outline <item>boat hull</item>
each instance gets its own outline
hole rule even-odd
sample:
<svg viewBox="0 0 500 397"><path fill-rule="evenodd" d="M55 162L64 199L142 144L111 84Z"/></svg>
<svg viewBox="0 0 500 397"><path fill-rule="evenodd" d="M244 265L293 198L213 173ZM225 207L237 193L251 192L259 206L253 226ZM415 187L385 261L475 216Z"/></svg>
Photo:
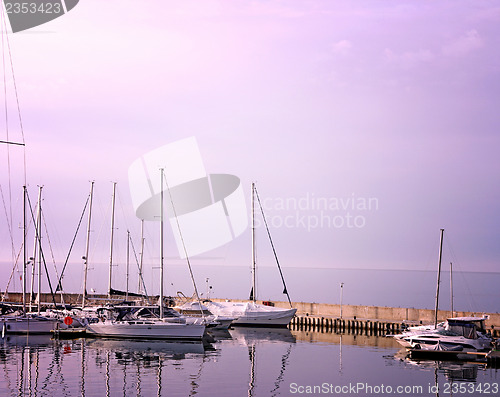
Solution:
<svg viewBox="0 0 500 397"><path fill-rule="evenodd" d="M202 340L206 326L199 324L176 323L157 321L159 322L147 321L103 321L105 322L94 323L87 325L87 335L91 336L134 339L166 339L189 340Z"/></svg>
<svg viewBox="0 0 500 397"><path fill-rule="evenodd" d="M0 329L2 333L29 334L50 334L52 330L56 329L60 322L56 320L41 318L13 317L5 317L0 319Z"/></svg>
<svg viewBox="0 0 500 397"><path fill-rule="evenodd" d="M296 309L286 309L263 305L258 304L251 302L247 303L231 302L220 302L216 303L212 302L209 307L211 311L215 314L227 316L236 318L232 323L233 326L273 327L286 327L294 316L296 312Z"/></svg>

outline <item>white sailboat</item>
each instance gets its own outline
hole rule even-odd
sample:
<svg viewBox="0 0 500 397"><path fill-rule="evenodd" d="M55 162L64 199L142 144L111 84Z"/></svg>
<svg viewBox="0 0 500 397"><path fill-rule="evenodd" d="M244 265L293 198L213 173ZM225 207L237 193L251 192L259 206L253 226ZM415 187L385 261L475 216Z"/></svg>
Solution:
<svg viewBox="0 0 500 397"><path fill-rule="evenodd" d="M405 332L397 335L393 335L396 341L406 348L411 349L434 350L475 351L485 350L490 347L492 339L486 334L485 321L488 317L456 317L447 319L445 322L438 323L439 293L441 266L444 229L440 229L440 242L438 266L437 283L435 302L435 309L434 324L411 327Z"/></svg>
<svg viewBox="0 0 500 397"><path fill-rule="evenodd" d="M228 329L231 325L235 318L222 315L216 315L211 312L208 307L197 301L189 302L179 306L174 307L174 309L184 316L194 318L204 318L210 328L218 330Z"/></svg>
<svg viewBox="0 0 500 397"><path fill-rule="evenodd" d="M269 305L259 304L256 301L256 266L255 243L255 213L254 209L255 203L255 197L257 194L255 184L252 182L252 194L251 198L252 206L252 287L249 302L219 302L205 301L204 303L213 314L235 318L231 325L244 326L281 327L286 327L294 316L297 310L292 307L289 297L290 309L280 308ZM275 250L271 239L271 243L276 259L277 259ZM260 206L264 218L264 222L267 226L263 212ZM288 294L284 285L284 293ZM283 282L284 280L281 274Z"/></svg>
<svg viewBox="0 0 500 397"><path fill-rule="evenodd" d="M23 188L23 195L24 199L23 204L23 248L24 254L22 284L23 308L22 313L16 313L5 315L0 317L0 326L2 338L6 334L10 333L33 334L50 334L51 330L55 329L61 322L56 319L48 318L40 314L40 298L38 299L38 309L37 313L29 312L26 311L26 282L27 254L27 247L26 243L27 227L26 223L27 213L27 189L25 185ZM36 227L35 238L39 246L39 255L41 255L41 221L41 187L40 190L38 208L38 216L39 220ZM41 279L41 261L39 261L38 278L38 293L40 297ZM35 257L31 260L35 261Z"/></svg>
<svg viewBox="0 0 500 397"><path fill-rule="evenodd" d="M163 269L164 265L163 244L163 221L164 217L163 204L163 169L161 169L161 181L160 228L160 282L159 313L158 317L146 317L130 310L122 315L115 316L111 314L107 318L103 317L96 323L91 323L86 326L88 335L104 337L129 338L134 339L168 339L191 340L202 340L205 330L205 322L189 321L179 316L165 316L165 309L163 303L163 298L164 294L163 289Z"/></svg>

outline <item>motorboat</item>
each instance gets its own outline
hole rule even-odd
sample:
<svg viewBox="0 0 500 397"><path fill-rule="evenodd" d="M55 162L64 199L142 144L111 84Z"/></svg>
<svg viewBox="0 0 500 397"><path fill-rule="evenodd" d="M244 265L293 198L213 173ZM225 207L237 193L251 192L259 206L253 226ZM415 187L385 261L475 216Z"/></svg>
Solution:
<svg viewBox="0 0 500 397"><path fill-rule="evenodd" d="M486 333L486 329L484 323L487 317L454 317L441 324L436 327L415 327L401 334L393 336L399 344L407 348L413 349L434 350L452 350L475 351L482 351L487 350L491 347L492 338Z"/></svg>

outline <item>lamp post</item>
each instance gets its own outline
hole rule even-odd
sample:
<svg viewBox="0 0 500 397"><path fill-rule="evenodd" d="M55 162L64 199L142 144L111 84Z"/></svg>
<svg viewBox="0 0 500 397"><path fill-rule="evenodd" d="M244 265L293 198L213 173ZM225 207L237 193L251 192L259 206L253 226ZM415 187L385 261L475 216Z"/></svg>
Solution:
<svg viewBox="0 0 500 397"><path fill-rule="evenodd" d="M342 281L340 284L340 318L342 319L342 308L343 292L343 287L344 283Z"/></svg>

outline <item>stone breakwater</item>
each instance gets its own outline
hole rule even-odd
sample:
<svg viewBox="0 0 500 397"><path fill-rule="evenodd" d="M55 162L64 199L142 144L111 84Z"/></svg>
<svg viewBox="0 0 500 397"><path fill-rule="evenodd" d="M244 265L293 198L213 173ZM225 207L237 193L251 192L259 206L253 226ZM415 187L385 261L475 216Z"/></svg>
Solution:
<svg viewBox="0 0 500 397"><path fill-rule="evenodd" d="M331 327L355 327L390 330L390 332L397 331L402 328L404 324L412 325L417 324L432 324L434 320L434 310L427 309L392 307L328 304L324 303L292 302L292 306L298 310L296 316L292 321L292 325L297 326L303 325L316 326L321 325ZM490 317L486 322L487 329L496 337L500 336L500 313L492 313L456 311L438 311L438 321L443 321L451 317L478 316L486 315ZM124 296L112 296L110 300L106 295L94 295L88 295L88 304L104 304L108 302L117 302L123 300ZM64 293L61 301L61 293L53 296L58 305L62 301L67 304L78 304L81 300L81 294ZM4 302L21 303L23 294L14 292L5 297ZM276 307L289 308L289 302L272 301L274 302L265 302ZM53 299L51 294L41 294L42 302L51 303ZM235 302L247 302L243 300L230 299ZM157 297L152 297L151 302L157 302ZM224 301L228 299L211 299L215 301ZM137 299L131 297L130 300Z"/></svg>
<svg viewBox="0 0 500 397"><path fill-rule="evenodd" d="M318 326L318 324L328 324L329 328L343 327L381 329L393 331L399 331L404 325L427 324L433 324L435 315L434 310L425 309L389 307L354 305L345 305L320 303L292 302L292 306L297 309L296 318L292 321L292 325L299 325ZM486 315L490 317L486 322L487 329L492 331L493 336L500 337L500 313L493 313L454 311L438 311L438 322L444 321L449 317L481 316ZM288 308L290 306L288 302L270 302L276 307ZM233 301L246 302L243 300L231 300ZM212 299L216 301L224 301L221 299Z"/></svg>

